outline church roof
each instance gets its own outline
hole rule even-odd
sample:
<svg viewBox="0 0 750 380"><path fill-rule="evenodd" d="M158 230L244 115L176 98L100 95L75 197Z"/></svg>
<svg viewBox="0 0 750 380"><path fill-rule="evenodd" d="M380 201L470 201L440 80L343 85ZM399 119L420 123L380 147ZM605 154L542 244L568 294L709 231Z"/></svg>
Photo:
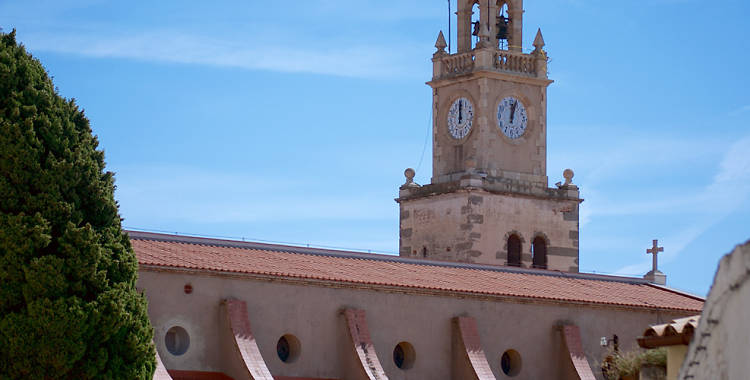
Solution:
<svg viewBox="0 0 750 380"><path fill-rule="evenodd" d="M702 298L650 283L640 278L634 278L485 265L404 258L396 256L215 239L137 232L129 233L140 267L229 273L366 285L380 287L392 287L437 292L472 294L478 295L608 305L654 309L667 309L701 312L704 302Z"/></svg>

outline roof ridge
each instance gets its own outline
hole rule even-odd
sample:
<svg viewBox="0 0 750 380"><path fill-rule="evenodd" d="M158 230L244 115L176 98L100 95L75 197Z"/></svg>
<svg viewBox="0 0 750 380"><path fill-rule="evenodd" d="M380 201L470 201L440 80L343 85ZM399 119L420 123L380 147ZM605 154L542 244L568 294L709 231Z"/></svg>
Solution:
<svg viewBox="0 0 750 380"><path fill-rule="evenodd" d="M673 288L668 287L663 285L656 284L648 282L647 285L663 290L684 296L690 298L691 298L705 302L706 298L681 290Z"/></svg>
<svg viewBox="0 0 750 380"><path fill-rule="evenodd" d="M531 268L521 268L491 265L487 264L454 262L411 258L392 255L306 247L244 241L198 237L126 230L131 239L140 240L147 240L187 244L199 246L209 246L244 249L252 249L273 252L283 252L292 254L322 256L371 261L402 263L421 266L433 266L473 270L478 270L544 276L559 277L584 280L592 280L651 285L647 280L640 278L607 275L588 273L577 273ZM664 287L665 291L673 289ZM697 296L690 295L693 299Z"/></svg>

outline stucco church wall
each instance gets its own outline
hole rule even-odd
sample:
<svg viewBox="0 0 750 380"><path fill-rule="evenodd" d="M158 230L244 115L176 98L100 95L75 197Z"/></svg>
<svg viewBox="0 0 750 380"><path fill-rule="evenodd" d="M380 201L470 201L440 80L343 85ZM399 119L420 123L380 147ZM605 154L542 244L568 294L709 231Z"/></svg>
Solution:
<svg viewBox="0 0 750 380"><path fill-rule="evenodd" d="M520 352L523 364L518 379L574 379L575 375L557 325L563 321L572 322L581 328L584 350L594 371L600 376L598 362L607 350L599 345L600 337L618 335L622 342L634 342L645 326L685 315L633 309L556 303L525 302L460 295L451 296L409 292L393 288L385 290L312 282L291 282L277 278L273 280L239 276L202 274L193 272L166 272L141 269L137 287L146 290L157 349L167 369L219 371L239 379L242 373L231 348L231 338L221 314L220 301L232 297L247 302L250 322L261 353L273 375L284 376L353 379L351 346L340 310L344 308L364 309L378 357L390 379L449 379L451 371L451 318L464 315L474 317L477 322L481 343L495 376L501 379L500 357L508 348ZM173 326L182 326L190 336L190 346L185 354L173 356L165 347L164 334ZM295 362L285 364L277 357L276 342L285 334L294 334L301 343L301 353ZM417 352L414 366L407 370L398 369L392 360L394 347L403 340L411 343ZM191 283L192 293L186 294L183 287Z"/></svg>
<svg viewBox="0 0 750 380"><path fill-rule="evenodd" d="M578 272L578 240L579 234L577 201L533 198L518 196L498 195L479 190L462 190L456 192L401 202L400 233L401 256L500 265L507 265L507 240L511 233L516 233L522 240L522 267L532 267L532 242L536 236L544 237L548 247L547 269Z"/></svg>
<svg viewBox="0 0 750 380"><path fill-rule="evenodd" d="M722 258L700 320L699 325L695 332L680 372L679 379L747 379L750 375L750 360L748 360L748 347L750 347L750 329L748 325L750 318L750 240L744 244L736 247L734 251Z"/></svg>

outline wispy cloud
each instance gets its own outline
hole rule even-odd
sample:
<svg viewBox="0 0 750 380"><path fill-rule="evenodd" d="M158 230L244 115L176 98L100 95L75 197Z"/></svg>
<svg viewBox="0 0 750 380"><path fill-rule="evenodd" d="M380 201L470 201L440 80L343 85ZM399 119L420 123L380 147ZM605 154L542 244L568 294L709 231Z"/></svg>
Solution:
<svg viewBox="0 0 750 380"><path fill-rule="evenodd" d="M737 116L746 112L750 111L750 105L747 105L740 107L728 113L730 114L727 115L732 116Z"/></svg>
<svg viewBox="0 0 750 380"><path fill-rule="evenodd" d="M647 170L656 171L659 167L669 171L674 167L720 155L727 142L714 139L689 139L672 135L632 135L624 128L618 127L622 134L615 141L609 136L596 135L613 128L609 127L599 127L589 130L579 127L562 127L571 130L571 136L579 136L583 133L590 135L591 142L599 140L607 143L596 143L587 145L586 149L552 152L552 162L564 160L565 166L573 168L576 172L574 182L583 186L586 201L581 208L580 223L583 228L596 217L609 216L667 214L702 200L703 195L699 192L674 192L665 198L649 198L635 202L623 202L623 199L610 199L609 195L613 193L610 187L613 183L629 183L628 178L642 178ZM552 179L556 172L552 171Z"/></svg>
<svg viewBox="0 0 750 380"><path fill-rule="evenodd" d="M379 0L365 0L351 1L346 7L342 7L340 1L332 0L319 0L315 1L307 1L305 7L304 11L309 13L313 12L324 17L332 17L345 18L350 21L353 20L371 20L392 22L418 19L447 17L448 9L447 2L437 5L433 0L416 0L385 3Z"/></svg>
<svg viewBox="0 0 750 380"><path fill-rule="evenodd" d="M681 198L650 201L645 205L626 205L622 209L641 209L645 213L655 205L661 205L665 210L680 211L687 210L694 213L702 213L702 218L695 218L696 222L672 235L663 239L663 243L670 246L670 250L662 256L662 262L668 263L676 259L686 247L710 228L724 219L750 197L750 135L735 142L727 151L720 162L718 170L714 176L712 183L693 195L689 195ZM650 260L645 258L641 262L620 268L616 273L623 274L644 273L650 269Z"/></svg>
<svg viewBox="0 0 750 380"><path fill-rule="evenodd" d="M349 46L314 49L308 47L267 43L248 44L224 40L206 38L172 32L144 32L139 34L123 36L105 36L90 34L34 34L26 36L26 45L33 50L55 52L102 58L122 58L146 61L204 65L285 72L311 73L351 77L376 78L400 77L411 74L410 69L419 70L406 62L420 62L400 55L398 51L376 46Z"/></svg>
<svg viewBox="0 0 750 380"><path fill-rule="evenodd" d="M138 5L130 7L93 0L77 0L63 4L47 4L48 0L37 0L37 4L25 2L0 4L0 25L7 28L18 27L20 40L32 51L61 53L88 57L129 59L143 61L239 68L253 70L330 75L365 78L399 78L424 75L426 59L432 52L432 43L420 41L412 34L394 35L399 28L420 19L433 19L442 8L423 0L387 6L373 0L361 0L344 8L339 1L317 0L295 4L277 3L261 5L238 1L230 14L225 7L204 7L200 13L195 12L194 6L185 7L177 1L167 1L151 7ZM149 12L149 18L135 17L143 12Z"/></svg>
<svg viewBox="0 0 750 380"><path fill-rule="evenodd" d="M641 172L646 168L658 166L663 167L671 167L676 164L685 163L703 156L714 154L724 149L726 142L722 140L713 138L690 139L672 134L666 134L658 135L654 133L644 134L644 131L637 131L638 135L628 135L636 132L620 127L603 126L590 130L578 127L562 127L569 130L576 139L575 143L580 143L578 135L589 134L590 141L600 140L601 144L588 144L585 149L565 150L564 158L567 165L572 165L581 173L585 173L586 186L591 187L611 180L616 177L620 178L633 175L631 171L636 170ZM621 130L620 135L613 139L611 135L603 131L608 131L614 128Z"/></svg>

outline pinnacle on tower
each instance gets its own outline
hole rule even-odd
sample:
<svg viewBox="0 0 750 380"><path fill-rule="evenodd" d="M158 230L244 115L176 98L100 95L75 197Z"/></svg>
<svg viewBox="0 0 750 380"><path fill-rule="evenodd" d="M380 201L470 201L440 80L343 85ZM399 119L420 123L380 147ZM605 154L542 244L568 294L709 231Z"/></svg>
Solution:
<svg viewBox="0 0 750 380"><path fill-rule="evenodd" d="M445 52L445 49L447 45L442 31L440 31L437 40L435 44L435 46L437 49L437 53Z"/></svg>
<svg viewBox="0 0 750 380"><path fill-rule="evenodd" d="M541 50L545 45L545 43L542 34L541 29L539 28L535 38L533 44L536 50Z"/></svg>

